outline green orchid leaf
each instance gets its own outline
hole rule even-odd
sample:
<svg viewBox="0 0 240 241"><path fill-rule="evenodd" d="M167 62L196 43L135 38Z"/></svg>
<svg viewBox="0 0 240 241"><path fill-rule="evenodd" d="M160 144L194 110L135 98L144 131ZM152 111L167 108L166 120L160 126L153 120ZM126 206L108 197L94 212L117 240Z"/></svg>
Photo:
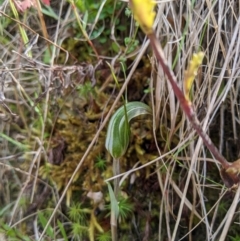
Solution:
<svg viewBox="0 0 240 241"><path fill-rule="evenodd" d="M119 158L124 155L128 147L130 138L130 133L129 122L135 117L146 114L152 114L151 110L149 106L141 102L130 102L125 105L121 107L115 112L110 121L108 126L107 135L105 143L106 148L112 156L112 157L116 159Z"/></svg>

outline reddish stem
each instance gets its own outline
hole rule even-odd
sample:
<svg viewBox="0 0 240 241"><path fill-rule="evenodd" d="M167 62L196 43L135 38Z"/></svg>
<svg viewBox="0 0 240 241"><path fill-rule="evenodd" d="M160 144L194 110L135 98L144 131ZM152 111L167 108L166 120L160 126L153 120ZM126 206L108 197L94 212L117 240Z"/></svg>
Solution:
<svg viewBox="0 0 240 241"><path fill-rule="evenodd" d="M176 96L180 103L180 105L193 127L201 138L202 138L203 142L205 145L213 155L221 164L224 169L227 169L231 164L226 160L213 143L210 138L203 130L200 124L192 107L190 102L188 102L183 93L179 87L175 76L171 69L169 67L165 57L162 49L156 37L155 33L153 33L148 35L151 45L156 57L168 78L172 86L174 92Z"/></svg>

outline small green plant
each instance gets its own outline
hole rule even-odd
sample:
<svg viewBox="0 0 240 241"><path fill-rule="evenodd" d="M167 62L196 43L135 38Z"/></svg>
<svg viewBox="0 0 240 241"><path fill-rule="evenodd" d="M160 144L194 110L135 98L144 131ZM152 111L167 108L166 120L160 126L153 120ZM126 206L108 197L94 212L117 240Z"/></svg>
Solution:
<svg viewBox="0 0 240 241"><path fill-rule="evenodd" d="M78 222L85 225L86 223L87 217L87 213L88 215L89 211L90 210L84 209L81 207L81 203L73 203L69 208L68 214L70 218L73 222Z"/></svg>
<svg viewBox="0 0 240 241"><path fill-rule="evenodd" d="M89 99L90 97L94 97L95 95L95 91L90 81L88 81L82 85L80 85L77 87L78 93L79 91L79 96L85 98L85 99Z"/></svg>
<svg viewBox="0 0 240 241"><path fill-rule="evenodd" d="M90 241L94 241L94 237L97 230L99 234L100 233L103 233L103 230L99 223L98 223L94 213L94 210L91 210L86 208L82 208L80 203L76 203L78 204L73 204L70 206L68 214L72 222L71 227L72 231L71 232L73 236L77 241L79 238L88 237Z"/></svg>
<svg viewBox="0 0 240 241"><path fill-rule="evenodd" d="M109 232L105 232L101 234L98 234L96 237L96 239L98 241L111 241L112 240L111 235L111 233Z"/></svg>
<svg viewBox="0 0 240 241"><path fill-rule="evenodd" d="M119 207L119 218L122 222L123 221L130 217L133 212L133 204L128 198L120 197L118 205Z"/></svg>
<svg viewBox="0 0 240 241"><path fill-rule="evenodd" d="M123 3L119 1L115 1L111 0L107 1L87 1L79 0L81 1L67 0L73 7L74 14L77 21L74 25L79 25L74 28L80 28L81 31L75 36L78 38L84 37L84 40L88 42L95 54L98 58L98 54L96 48L91 41L97 38L99 43L103 44L109 41L109 37L111 33L111 29L105 26L110 26L105 23L114 24L116 30L123 31L126 29L126 26L120 22L119 18L114 18L116 12L121 10ZM84 14L81 18L77 12L79 11Z"/></svg>
<svg viewBox="0 0 240 241"><path fill-rule="evenodd" d="M106 160L105 160L99 156L96 158L95 167L97 168L101 171L107 170L106 169L107 166L106 165Z"/></svg>
<svg viewBox="0 0 240 241"><path fill-rule="evenodd" d="M72 234L74 239L77 240L84 238L82 237L87 237L88 235L88 227L82 225L78 223L72 223Z"/></svg>
<svg viewBox="0 0 240 241"><path fill-rule="evenodd" d="M8 239L4 239L7 240L16 241L20 240L25 241L32 241L32 239L27 236L22 234L19 230L11 227L4 223L3 224L0 220L0 233L4 234L4 236Z"/></svg>
<svg viewBox="0 0 240 241"><path fill-rule="evenodd" d="M138 47L139 43L139 42L138 40L127 37L127 38L124 39L125 44L127 48L126 54L128 54L134 51Z"/></svg>

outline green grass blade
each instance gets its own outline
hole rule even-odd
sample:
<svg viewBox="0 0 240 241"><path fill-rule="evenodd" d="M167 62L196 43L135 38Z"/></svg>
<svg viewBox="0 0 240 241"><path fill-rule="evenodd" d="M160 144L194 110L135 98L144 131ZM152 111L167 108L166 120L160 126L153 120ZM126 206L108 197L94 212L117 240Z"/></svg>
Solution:
<svg viewBox="0 0 240 241"><path fill-rule="evenodd" d="M5 135L4 133L0 133L0 137L4 138L6 140L19 148L23 150L27 150L28 148L28 146L17 141L13 139L9 136Z"/></svg>
<svg viewBox="0 0 240 241"><path fill-rule="evenodd" d="M108 182L107 182L109 193L111 205L111 214L113 211L115 218L116 216L116 221L119 214L119 209L118 202L116 198L113 190L110 183Z"/></svg>
<svg viewBox="0 0 240 241"><path fill-rule="evenodd" d="M62 235L64 239L64 241L68 241L67 235L63 225L58 219L57 222L57 223Z"/></svg>
<svg viewBox="0 0 240 241"><path fill-rule="evenodd" d="M38 217L41 224L43 228L45 227L47 223L47 219L46 218L42 212L38 212ZM54 231L52 227L53 226L48 226L47 230L46 231L47 235L52 239L54 239Z"/></svg>

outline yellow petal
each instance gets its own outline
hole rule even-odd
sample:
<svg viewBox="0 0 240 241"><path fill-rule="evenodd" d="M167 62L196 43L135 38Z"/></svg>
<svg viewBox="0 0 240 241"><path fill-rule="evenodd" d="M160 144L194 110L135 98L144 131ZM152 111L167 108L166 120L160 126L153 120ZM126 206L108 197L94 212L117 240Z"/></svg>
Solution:
<svg viewBox="0 0 240 241"><path fill-rule="evenodd" d="M197 74L198 69L202 62L204 55L203 51L198 53L194 54L192 59L189 64L187 71L185 71L184 82L184 89L185 97L190 103L190 92L193 82L194 79Z"/></svg>
<svg viewBox="0 0 240 241"><path fill-rule="evenodd" d="M154 8L156 4L156 2L152 0L130 0L130 6L132 10L135 20L137 21L142 29L145 33L146 34L151 34L153 31L153 26L155 15L156 14L154 10Z"/></svg>

